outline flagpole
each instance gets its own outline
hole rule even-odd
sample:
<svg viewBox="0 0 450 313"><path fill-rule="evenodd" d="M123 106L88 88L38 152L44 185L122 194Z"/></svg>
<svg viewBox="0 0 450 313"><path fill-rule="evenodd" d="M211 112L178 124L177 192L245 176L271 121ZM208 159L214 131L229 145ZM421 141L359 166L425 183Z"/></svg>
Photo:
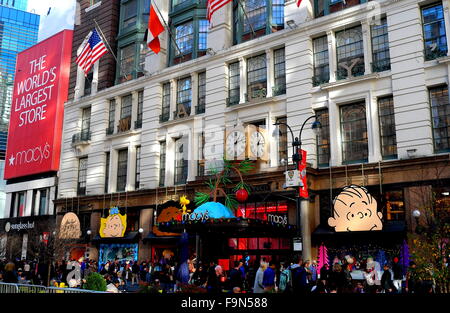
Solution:
<svg viewBox="0 0 450 313"><path fill-rule="evenodd" d="M158 7L155 2L156 1L151 0L151 5L154 5L159 16L162 20L169 33L170 38L173 42L175 46L179 53L180 54L182 54L181 50L175 40L170 28L167 24ZM183 57L184 59L184 56Z"/></svg>
<svg viewBox="0 0 450 313"><path fill-rule="evenodd" d="M245 19L246 18L251 30L253 34L254 38L256 38L256 34L253 28L253 25L251 24L247 14L241 2L241 0L237 0L238 3L242 10L244 14Z"/></svg>
<svg viewBox="0 0 450 313"><path fill-rule="evenodd" d="M106 44L109 51L110 51L114 58L117 64L119 64L120 72L123 72L122 64L119 62L107 39L103 33L101 29L96 20L97 19L94 19L94 23L95 23L100 33L101 38L102 37ZM133 69L137 71L135 72L139 72L140 70L134 66Z"/></svg>

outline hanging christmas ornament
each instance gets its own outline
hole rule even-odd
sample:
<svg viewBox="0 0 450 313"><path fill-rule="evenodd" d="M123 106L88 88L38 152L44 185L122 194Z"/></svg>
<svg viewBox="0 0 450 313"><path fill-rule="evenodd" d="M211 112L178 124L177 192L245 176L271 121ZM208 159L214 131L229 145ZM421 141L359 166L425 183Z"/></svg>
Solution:
<svg viewBox="0 0 450 313"><path fill-rule="evenodd" d="M248 193L246 189L242 188L236 191L236 198L239 202L243 203L244 202L248 199Z"/></svg>

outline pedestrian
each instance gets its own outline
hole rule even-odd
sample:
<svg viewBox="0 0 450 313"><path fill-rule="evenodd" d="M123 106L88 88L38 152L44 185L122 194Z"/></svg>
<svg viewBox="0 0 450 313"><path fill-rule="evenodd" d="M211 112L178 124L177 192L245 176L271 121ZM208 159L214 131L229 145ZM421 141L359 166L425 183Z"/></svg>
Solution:
<svg viewBox="0 0 450 313"><path fill-rule="evenodd" d="M384 293L393 293L397 291L394 285L392 278L392 274L388 265L386 263L383 268L383 273L381 277L381 286Z"/></svg>
<svg viewBox="0 0 450 313"><path fill-rule="evenodd" d="M256 273L254 282L253 291L255 293L262 293L264 292L264 288L263 283L264 272L267 268L267 263L265 262L261 262L259 267Z"/></svg>
<svg viewBox="0 0 450 313"><path fill-rule="evenodd" d="M314 259L308 269L311 274L311 282L310 280L311 285L316 285L318 277L317 265L317 261L315 260Z"/></svg>
<svg viewBox="0 0 450 313"><path fill-rule="evenodd" d="M136 281L136 285L138 282L139 266L137 263L137 261L134 261L131 269L132 273L131 282L132 280L132 285L134 285Z"/></svg>
<svg viewBox="0 0 450 313"><path fill-rule="evenodd" d="M3 282L8 283L16 283L18 282L18 278L16 273L15 270L15 264L11 262L10 262L6 264L4 269L5 273L3 280Z"/></svg>
<svg viewBox="0 0 450 313"><path fill-rule="evenodd" d="M236 261L234 261L234 266L231 270L229 274L229 284L231 289L235 288L233 287L239 287L241 290L243 287L243 280L242 273L240 269L242 266L242 262Z"/></svg>
<svg viewBox="0 0 450 313"><path fill-rule="evenodd" d="M280 274L279 287L279 291L282 293L286 293L291 291L291 283L292 285L291 276L291 272L289 268L286 263L281 263L280 268Z"/></svg>
<svg viewBox="0 0 450 313"><path fill-rule="evenodd" d="M403 268L401 264L399 263L399 259L398 257L394 257L393 260L392 270L393 274L393 283L398 293L401 293L402 291L403 272Z"/></svg>
<svg viewBox="0 0 450 313"><path fill-rule="evenodd" d="M275 276L276 266L274 261L270 261L269 263L269 267L264 271L262 284L264 288L264 292L266 293L270 293L275 291Z"/></svg>
<svg viewBox="0 0 450 313"><path fill-rule="evenodd" d="M337 293L342 293L348 285L347 277L342 268L342 265L338 263L334 263L332 271L329 275L329 279L328 280L331 291L331 286L333 286L333 288L336 288Z"/></svg>
<svg viewBox="0 0 450 313"><path fill-rule="evenodd" d="M292 275L292 288L294 293L303 294L305 294L307 290L307 273L304 266L303 260L299 257L298 257L295 262L290 268Z"/></svg>

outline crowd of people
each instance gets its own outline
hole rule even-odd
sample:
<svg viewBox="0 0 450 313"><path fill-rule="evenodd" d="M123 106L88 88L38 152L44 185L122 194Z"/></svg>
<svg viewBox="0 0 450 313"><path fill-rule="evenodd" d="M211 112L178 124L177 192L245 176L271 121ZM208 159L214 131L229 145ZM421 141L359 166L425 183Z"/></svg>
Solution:
<svg viewBox="0 0 450 313"><path fill-rule="evenodd" d="M204 292L213 293L231 292L236 293L296 293L300 294L317 293L430 293L434 291L432 280L420 280L414 261L405 270L396 257L391 262L381 265L370 257L360 265L347 258L340 259L336 258L330 265L326 264L319 269L316 261L303 260L299 257L289 262L267 262L264 258L252 263L245 259L234 262L229 270L225 270L214 261L204 263L195 259L188 261L189 275L188 285ZM133 292L144 286L150 286L162 293L171 293L180 291L181 278L178 263L164 259L152 262L148 260L139 262L115 260L100 264L93 260L82 259L75 261L67 262L63 260L50 266L36 261L17 260L13 261L0 260L0 282L25 284L44 285L59 287L83 288L90 273L95 272L103 276L109 292ZM352 277L356 269L360 273L360 277ZM74 269L79 269L79 276L73 274Z"/></svg>

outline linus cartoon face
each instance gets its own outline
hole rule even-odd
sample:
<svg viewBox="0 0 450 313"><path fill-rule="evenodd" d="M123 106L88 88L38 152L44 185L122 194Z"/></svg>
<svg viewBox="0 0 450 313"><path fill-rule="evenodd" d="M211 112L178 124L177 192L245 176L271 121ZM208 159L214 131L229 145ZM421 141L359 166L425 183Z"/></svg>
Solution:
<svg viewBox="0 0 450 313"><path fill-rule="evenodd" d="M344 188L342 192L335 198L334 203L333 217L328 218L328 222L329 226L334 227L336 232L353 231L363 231L382 230L382 213L377 211L377 202L368 192L366 188L354 185Z"/></svg>

